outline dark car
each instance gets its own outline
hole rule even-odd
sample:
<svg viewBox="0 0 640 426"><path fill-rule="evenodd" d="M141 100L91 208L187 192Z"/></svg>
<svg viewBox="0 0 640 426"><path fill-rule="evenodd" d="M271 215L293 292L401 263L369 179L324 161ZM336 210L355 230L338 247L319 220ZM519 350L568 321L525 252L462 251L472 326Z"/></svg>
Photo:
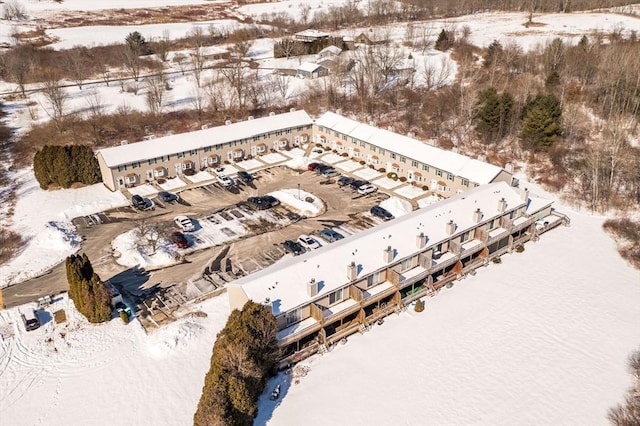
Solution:
<svg viewBox="0 0 640 426"><path fill-rule="evenodd" d="M329 228L325 228L320 231L319 234L323 239L331 243L340 240L344 238L345 237L341 234Z"/></svg>
<svg viewBox="0 0 640 426"><path fill-rule="evenodd" d="M268 195L266 195L262 197L264 204L265 202L268 206L268 208L274 207L279 205L280 203L280 201L276 198L272 196Z"/></svg>
<svg viewBox="0 0 640 426"><path fill-rule="evenodd" d="M378 206L374 206L370 209L370 213L373 215L383 219L384 220L389 220L394 219L394 216L387 210L382 207Z"/></svg>
<svg viewBox="0 0 640 426"><path fill-rule="evenodd" d="M300 243L290 240L286 240L283 245L284 245L284 248L287 253L291 253L295 256L305 253L305 249L304 248Z"/></svg>
<svg viewBox="0 0 640 426"><path fill-rule="evenodd" d="M318 163L314 169L315 172L319 174L323 173L324 171L328 169L332 169L332 167L325 164L319 163Z"/></svg>
<svg viewBox="0 0 640 426"><path fill-rule="evenodd" d="M337 184L342 187L342 186L346 186L351 184L354 180L355 179L347 176L343 176L338 179Z"/></svg>
<svg viewBox="0 0 640 426"><path fill-rule="evenodd" d="M356 190L360 187L369 183L368 181L360 180L353 180L349 185L351 189Z"/></svg>
<svg viewBox="0 0 640 426"><path fill-rule="evenodd" d="M139 195L135 194L137 195L133 195L132 200L132 205L137 209L143 210L146 206L146 203L144 199L144 198Z"/></svg>
<svg viewBox="0 0 640 426"><path fill-rule="evenodd" d="M171 193L164 191L158 193L158 197L161 201L166 202L172 202L177 201L178 197L176 194Z"/></svg>
<svg viewBox="0 0 640 426"><path fill-rule="evenodd" d="M263 196L258 196L247 198L247 202L257 209L260 210L265 210L276 206L280 204L280 201L275 197L268 195Z"/></svg>
<svg viewBox="0 0 640 426"><path fill-rule="evenodd" d="M251 174L245 171L239 171L238 174L238 178L242 181L246 183L252 182L254 180L254 176Z"/></svg>
<svg viewBox="0 0 640 426"><path fill-rule="evenodd" d="M184 234L178 231L171 233L171 241L175 244L176 244L178 248L185 248L189 246L189 243Z"/></svg>

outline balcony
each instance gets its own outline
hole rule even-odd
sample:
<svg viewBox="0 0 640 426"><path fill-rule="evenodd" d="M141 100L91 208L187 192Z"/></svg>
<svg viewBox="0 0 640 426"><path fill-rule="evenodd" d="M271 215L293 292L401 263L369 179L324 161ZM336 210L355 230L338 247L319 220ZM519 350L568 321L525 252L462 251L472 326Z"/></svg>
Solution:
<svg viewBox="0 0 640 426"><path fill-rule="evenodd" d="M324 324L328 324L331 322L343 317L347 316L353 312L357 312L360 308L360 303L355 300L351 299L347 299L322 311Z"/></svg>
<svg viewBox="0 0 640 426"><path fill-rule="evenodd" d="M482 241L480 241L476 239L473 239L466 242L461 245L462 251L462 256L468 256L474 253L484 246L483 245Z"/></svg>
<svg viewBox="0 0 640 426"><path fill-rule="evenodd" d="M416 282L424 278L429 274L429 270L421 266L417 266L400 274L399 288L403 288Z"/></svg>
<svg viewBox="0 0 640 426"><path fill-rule="evenodd" d="M489 238L488 239L487 244L497 241L503 238L509 234L509 230L506 229L501 227L498 227L488 232L490 233L488 233Z"/></svg>
<svg viewBox="0 0 640 426"><path fill-rule="evenodd" d="M455 253L447 252L432 260L432 266L431 270L433 271L441 269L454 263L458 260L458 256Z"/></svg>
<svg viewBox="0 0 640 426"><path fill-rule="evenodd" d="M312 317L308 318L281 330L277 334L278 346L285 346L298 340L307 335L320 330L321 326L320 322Z"/></svg>
<svg viewBox="0 0 640 426"><path fill-rule="evenodd" d="M375 301L379 300L391 294L393 294L396 290L394 284L389 281L386 281L382 283L368 289L364 292L365 298L365 303L368 304Z"/></svg>

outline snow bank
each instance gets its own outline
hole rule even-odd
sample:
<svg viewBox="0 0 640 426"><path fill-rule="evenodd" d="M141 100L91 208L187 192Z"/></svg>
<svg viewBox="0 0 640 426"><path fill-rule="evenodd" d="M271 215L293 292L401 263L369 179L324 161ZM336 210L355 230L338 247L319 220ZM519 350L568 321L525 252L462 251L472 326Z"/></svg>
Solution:
<svg viewBox="0 0 640 426"><path fill-rule="evenodd" d="M112 247L114 251L114 256L118 264L129 267L138 266L145 268L151 267L168 266L176 263L176 248L171 242L163 238L158 241L157 249L154 254L151 249L137 235L138 230L134 229L125 233L118 235L112 242Z"/></svg>
<svg viewBox="0 0 640 426"><path fill-rule="evenodd" d="M294 210L299 214L309 217L313 217L317 216L324 211L324 205L322 201L312 194L303 190L293 189L282 189L284 190L275 191L268 194L278 199L281 203L286 205Z"/></svg>
<svg viewBox="0 0 640 426"><path fill-rule="evenodd" d="M403 216L413 211L411 203L405 200L395 197L391 197L378 204L382 207L388 211L396 217Z"/></svg>

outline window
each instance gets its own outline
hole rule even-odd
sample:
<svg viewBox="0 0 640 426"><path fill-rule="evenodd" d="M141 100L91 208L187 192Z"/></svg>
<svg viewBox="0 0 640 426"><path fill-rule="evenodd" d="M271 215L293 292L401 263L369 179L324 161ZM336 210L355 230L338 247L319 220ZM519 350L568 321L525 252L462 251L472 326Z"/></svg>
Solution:
<svg viewBox="0 0 640 426"><path fill-rule="evenodd" d="M405 271L411 269L412 267L412 258L410 258L403 260L401 263L401 271Z"/></svg>
<svg viewBox="0 0 640 426"><path fill-rule="evenodd" d="M517 212L517 210L514 210L510 212L509 218L513 220L516 216Z"/></svg>
<svg viewBox="0 0 640 426"><path fill-rule="evenodd" d="M450 173L448 173L447 176L447 180L452 181L453 183L454 179L454 175Z"/></svg>
<svg viewBox="0 0 640 426"><path fill-rule="evenodd" d="M367 279L367 288L371 287L377 284L382 280L383 272L384 271L378 271L373 274L368 276Z"/></svg>
<svg viewBox="0 0 640 426"><path fill-rule="evenodd" d="M182 158L184 157L184 153L180 152L182 153L177 153L177 158Z"/></svg>
<svg viewBox="0 0 640 426"><path fill-rule="evenodd" d="M386 153L387 152L383 149L379 148L380 153L381 155L385 155Z"/></svg>
<svg viewBox="0 0 640 426"><path fill-rule="evenodd" d="M347 136L345 134L341 134L341 138L345 141L347 141Z"/></svg>
<svg viewBox="0 0 640 426"><path fill-rule="evenodd" d="M462 179L462 185L466 187L470 186L469 185L469 183L468 179Z"/></svg>
<svg viewBox="0 0 640 426"><path fill-rule="evenodd" d="M442 177L443 175L443 174L442 170L436 170L436 174L438 177Z"/></svg>
<svg viewBox="0 0 640 426"><path fill-rule="evenodd" d="M340 134L336 131L333 132L335 137L338 137L339 135Z"/></svg>
<svg viewBox="0 0 640 426"><path fill-rule="evenodd" d="M429 169L429 166L425 164L425 165L422 166L423 171L427 171L428 173Z"/></svg>
<svg viewBox="0 0 640 426"><path fill-rule="evenodd" d="M285 133L289 134L293 132L292 131L291 129L287 129L286 128Z"/></svg>
<svg viewBox="0 0 640 426"><path fill-rule="evenodd" d="M463 243L469 240L470 235L470 231L467 231L461 234L461 243Z"/></svg>
<svg viewBox="0 0 640 426"><path fill-rule="evenodd" d="M396 154L395 153L391 153L391 157L392 159L396 159Z"/></svg>
<svg viewBox="0 0 640 426"><path fill-rule="evenodd" d="M170 159L170 155L167 155L166 158L166 160L164 156L161 158L162 163L163 162L167 161L167 163Z"/></svg>
<svg viewBox="0 0 640 426"><path fill-rule="evenodd" d="M343 289L339 289L329 294L329 304L332 305L338 302L342 301L343 295Z"/></svg>
<svg viewBox="0 0 640 426"><path fill-rule="evenodd" d="M303 130L303 128L304 127L300 126L295 129L299 132Z"/></svg>
<svg viewBox="0 0 640 426"><path fill-rule="evenodd" d="M286 324L287 326L291 325L300 321L301 317L301 308L298 308L293 310L286 313Z"/></svg>
<svg viewBox="0 0 640 426"><path fill-rule="evenodd" d="M140 162L134 162L131 164L132 168L133 168L136 169L134 168L140 167Z"/></svg>
<svg viewBox="0 0 640 426"><path fill-rule="evenodd" d="M255 142L259 140L259 136L253 136L253 141Z"/></svg>
<svg viewBox="0 0 640 426"><path fill-rule="evenodd" d="M127 170L127 166L125 165L119 165L118 167L118 171L120 172L125 171Z"/></svg>
<svg viewBox="0 0 640 426"><path fill-rule="evenodd" d="M211 147L209 146L210 147L206 147L202 150L205 152L209 152L211 151Z"/></svg>
<svg viewBox="0 0 640 426"><path fill-rule="evenodd" d="M418 162L414 160L412 160L412 167L416 167L417 169L418 165Z"/></svg>
<svg viewBox="0 0 640 426"><path fill-rule="evenodd" d="M197 150L190 150L189 153L191 155L195 155L197 154Z"/></svg>
<svg viewBox="0 0 640 426"><path fill-rule="evenodd" d="M264 133L266 134L263 134L263 140L265 140L269 138L269 134L268 133Z"/></svg>
<svg viewBox="0 0 640 426"><path fill-rule="evenodd" d="M360 141L360 146L364 148L366 144L364 143L366 142Z"/></svg>
<svg viewBox="0 0 640 426"><path fill-rule="evenodd" d="M279 130L275 132L276 136L280 136L284 133L280 130Z"/></svg>
<svg viewBox="0 0 640 426"><path fill-rule="evenodd" d="M495 219L491 219L487 224L487 228L488 230L492 230L494 227L495 223Z"/></svg>
<svg viewBox="0 0 640 426"><path fill-rule="evenodd" d="M156 159L150 159L149 161L148 159L148 164L151 165L156 164Z"/></svg>
<svg viewBox="0 0 640 426"><path fill-rule="evenodd" d="M402 156L400 158L400 162L405 163L406 163L406 157Z"/></svg>

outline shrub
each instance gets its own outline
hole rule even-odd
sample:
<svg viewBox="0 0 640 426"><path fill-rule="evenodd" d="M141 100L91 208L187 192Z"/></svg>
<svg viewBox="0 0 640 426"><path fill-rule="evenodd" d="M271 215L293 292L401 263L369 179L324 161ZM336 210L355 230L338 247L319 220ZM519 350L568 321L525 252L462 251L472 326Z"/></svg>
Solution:
<svg viewBox="0 0 640 426"><path fill-rule="evenodd" d="M518 245L515 247L515 251L518 253L522 253L525 249L523 245Z"/></svg>
<svg viewBox="0 0 640 426"><path fill-rule="evenodd" d="M119 315L124 324L128 324L129 322L129 317L127 313L123 310L119 312Z"/></svg>
<svg viewBox="0 0 640 426"><path fill-rule="evenodd" d="M159 184L163 184L166 183L166 179L162 178L160 178L155 181Z"/></svg>
<svg viewBox="0 0 640 426"><path fill-rule="evenodd" d="M419 299L416 302L414 310L416 311L414 312L423 312L424 310L425 302Z"/></svg>
<svg viewBox="0 0 640 426"><path fill-rule="evenodd" d="M343 156L341 157L348 157L348 153L345 152L339 155Z"/></svg>
<svg viewBox="0 0 640 426"><path fill-rule="evenodd" d="M429 189L430 188L426 185L423 185L422 188L423 191L428 191Z"/></svg>
<svg viewBox="0 0 640 426"><path fill-rule="evenodd" d="M319 148L323 148L323 145L319 143L317 143L316 142L315 147Z"/></svg>
<svg viewBox="0 0 640 426"><path fill-rule="evenodd" d="M381 167L381 168L378 169L378 172L383 173L387 172L386 171L386 169Z"/></svg>
<svg viewBox="0 0 640 426"><path fill-rule="evenodd" d="M359 162L360 165L365 165L366 163L366 161L362 160L360 161Z"/></svg>
<svg viewBox="0 0 640 426"><path fill-rule="evenodd" d="M394 172L389 172L387 175L387 177L391 179L396 180L398 179L398 175Z"/></svg>
<svg viewBox="0 0 640 426"><path fill-rule="evenodd" d="M324 149L324 151L329 151L332 149L328 146L326 146L322 149Z"/></svg>
<svg viewBox="0 0 640 426"><path fill-rule="evenodd" d="M215 425L251 425L257 410L256 403L266 384L267 379L276 373L279 354L276 335L277 331L276 322L270 307L248 301L241 311L235 309L230 315L226 325L218 335L214 344L210 369L206 376L202 394L194 418L194 426Z"/></svg>
<svg viewBox="0 0 640 426"><path fill-rule="evenodd" d="M404 176L403 176L398 179L402 182L406 182L407 180L408 179Z"/></svg>
<svg viewBox="0 0 640 426"><path fill-rule="evenodd" d="M86 184L93 184L101 181L101 176L98 163L90 146L86 145L72 145L58 146L46 145L36 153L33 162L34 174L42 189L46 189L52 184L56 184L64 188L68 188L75 182L80 182Z"/></svg>
<svg viewBox="0 0 640 426"><path fill-rule="evenodd" d="M500 264L501 262L501 258L499 257L494 257L492 260L493 263L496 264Z"/></svg>
<svg viewBox="0 0 640 426"><path fill-rule="evenodd" d="M91 323L97 323L109 321L112 315L111 296L109 291L105 285L94 271L90 262L86 254L69 256L66 260L66 273L69 286L69 295L79 312L83 314Z"/></svg>
<svg viewBox="0 0 640 426"><path fill-rule="evenodd" d="M184 175L188 176L192 176L196 174L196 170L192 168L188 169L185 169L183 172Z"/></svg>

